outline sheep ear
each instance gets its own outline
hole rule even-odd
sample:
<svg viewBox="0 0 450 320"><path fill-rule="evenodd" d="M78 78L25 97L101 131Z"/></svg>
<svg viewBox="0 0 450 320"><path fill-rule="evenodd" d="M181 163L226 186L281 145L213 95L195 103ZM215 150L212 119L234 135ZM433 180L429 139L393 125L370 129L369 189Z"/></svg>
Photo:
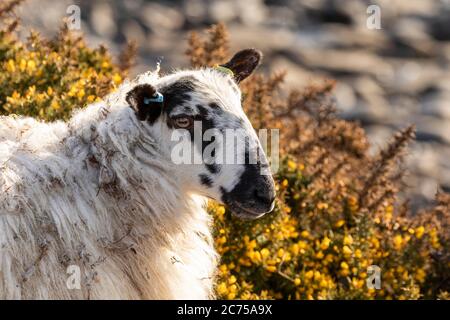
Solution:
<svg viewBox="0 0 450 320"><path fill-rule="evenodd" d="M234 77L236 82L240 82L249 76L256 68L260 63L262 59L262 53L255 49L247 49L237 52L231 59L231 60L226 63L220 66L230 69L234 73Z"/></svg>
<svg viewBox="0 0 450 320"><path fill-rule="evenodd" d="M148 84L141 84L143 85L138 85L128 92L126 96L126 101L130 106L136 113L138 119L142 121L148 120L152 123L158 118L161 113L163 105L163 98L161 94L152 86Z"/></svg>

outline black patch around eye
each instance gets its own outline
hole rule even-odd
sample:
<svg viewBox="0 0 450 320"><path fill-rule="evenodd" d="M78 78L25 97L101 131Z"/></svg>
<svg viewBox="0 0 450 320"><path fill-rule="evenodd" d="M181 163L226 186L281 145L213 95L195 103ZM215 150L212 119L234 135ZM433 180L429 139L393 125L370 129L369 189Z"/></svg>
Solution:
<svg viewBox="0 0 450 320"><path fill-rule="evenodd" d="M160 91L164 97L164 106L163 111L167 114L177 106L185 105L192 100L191 93L195 91L195 79L192 77L185 77L180 79L174 83L160 89ZM170 121L167 122L169 128L172 128L172 125Z"/></svg>
<svg viewBox="0 0 450 320"><path fill-rule="evenodd" d="M201 117L206 118L209 114L208 110L205 107L201 105L197 104L196 106L198 110Z"/></svg>
<svg viewBox="0 0 450 320"><path fill-rule="evenodd" d="M208 105L213 109L220 109L219 105L216 103L213 102Z"/></svg>
<svg viewBox="0 0 450 320"><path fill-rule="evenodd" d="M220 168L221 168L219 165L215 164L205 164L206 167L209 172L213 174L218 174L216 173L220 172Z"/></svg>
<svg viewBox="0 0 450 320"><path fill-rule="evenodd" d="M183 109L182 107L183 112L187 114L191 114L192 113L192 109L188 104L187 106L183 106Z"/></svg>
<svg viewBox="0 0 450 320"><path fill-rule="evenodd" d="M201 184L207 186L207 187L211 187L213 183L212 179L207 175L205 174L201 174L199 175Z"/></svg>

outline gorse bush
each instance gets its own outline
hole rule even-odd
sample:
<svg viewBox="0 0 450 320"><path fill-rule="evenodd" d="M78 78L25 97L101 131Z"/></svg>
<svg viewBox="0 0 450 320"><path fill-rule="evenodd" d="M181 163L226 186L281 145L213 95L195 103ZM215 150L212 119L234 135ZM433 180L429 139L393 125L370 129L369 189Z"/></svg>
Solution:
<svg viewBox="0 0 450 320"><path fill-rule="evenodd" d="M281 73L268 76L257 74L241 84L243 95L243 106L255 128L280 128L281 168L275 175L278 195L275 211L256 221L244 221L233 218L222 205L210 203L209 210L214 216L214 231L216 247L222 258L217 275L216 290L219 297L229 299L258 299L273 298L296 299L393 299L448 298L450 269L448 227L450 208L450 195L440 193L433 208L411 216L407 202L401 204L396 196L401 185L402 159L407 143L414 137L414 127L408 127L396 135L386 149L374 156L368 155L368 143L363 129L356 124L339 119L336 115L332 93L334 82L329 80L311 85L302 91L294 91L285 96L279 89L285 75ZM23 114L47 120L67 119L74 107L81 107L104 96L125 78L132 61L135 46L129 45L120 58L115 64L105 48L91 49L86 46L81 36L73 35L64 26L54 40L47 40L32 32L24 43L16 37L14 30L18 26L9 13L17 1L10 1L0 6L3 28L0 33L0 114ZM228 37L225 27L220 24L209 29L207 38L193 32L187 53L193 67L210 66L228 59ZM379 266L381 273L381 289L369 289L366 284L369 266Z"/></svg>
<svg viewBox="0 0 450 320"><path fill-rule="evenodd" d="M74 106L81 107L90 102L97 100L115 88L126 74L129 63L129 59L124 59L121 65L114 64L110 56L105 48L92 49L88 48L81 37L70 33L64 24L58 36L53 40L42 39L37 32L32 32L25 43L19 40L13 32L17 25L15 21L8 23L3 20L5 27L0 32L0 114L24 114L47 120L64 119L68 118ZM0 10L1 18L5 19L9 8L7 2ZM132 45L127 50L133 50Z"/></svg>
<svg viewBox="0 0 450 320"><path fill-rule="evenodd" d="M284 99L279 89L284 77L283 73L268 76L256 75L242 84L243 105L255 128L279 128L283 162L276 176L278 195L276 210L257 221L244 222L234 217L221 205L211 204L210 211L214 214L216 247L222 258L216 288L218 295L223 298L255 299L266 298L305 299L407 299L446 297L449 289L448 224L450 209L450 196L443 194L438 195L438 205L433 209L411 217L407 203L398 203L396 196L401 185L402 157L407 144L414 137L414 127L409 127L396 134L389 145L376 156L368 155L368 143L363 129L356 124L337 118L332 93L334 82L329 80L311 85L304 90L291 92ZM188 53L193 66L212 65L226 61L228 38L224 25L217 25L208 30L209 36L205 39L194 33L190 39ZM377 266L381 272L381 289L368 288L366 281L371 271L370 266Z"/></svg>

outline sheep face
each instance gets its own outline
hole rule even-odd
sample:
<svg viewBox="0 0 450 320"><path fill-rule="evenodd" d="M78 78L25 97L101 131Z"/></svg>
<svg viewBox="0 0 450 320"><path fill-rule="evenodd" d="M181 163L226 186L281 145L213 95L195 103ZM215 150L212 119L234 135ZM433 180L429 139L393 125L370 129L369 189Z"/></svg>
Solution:
<svg viewBox="0 0 450 320"><path fill-rule="evenodd" d="M218 68L176 72L171 75L160 78L156 85L142 84L137 86L128 93L127 100L139 119L147 126L156 140L162 155L173 165L173 175L178 179L181 186L188 192L212 198L227 205L236 216L247 219L254 219L272 210L274 206L275 192L274 183L268 167L268 162L255 131L243 111L241 104L241 94L237 84L248 76L260 62L261 54L252 48L239 52L227 63ZM158 101L158 93L162 95L164 102Z"/></svg>

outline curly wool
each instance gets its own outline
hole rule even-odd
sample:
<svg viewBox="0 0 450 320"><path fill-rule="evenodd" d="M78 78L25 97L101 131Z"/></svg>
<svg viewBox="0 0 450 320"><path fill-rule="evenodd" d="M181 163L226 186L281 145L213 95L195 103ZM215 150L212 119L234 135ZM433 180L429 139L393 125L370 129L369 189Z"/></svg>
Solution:
<svg viewBox="0 0 450 320"><path fill-rule="evenodd" d="M173 165L164 161L146 126L141 125L125 101L126 92L137 83L156 81L157 76L149 72L132 82L127 82L102 102L98 102L76 112L69 122L44 123L31 118L17 117L0 117L0 299L203 299L213 297L212 288L216 257L210 232L210 218L204 210L204 199L186 193L170 173ZM67 268L74 265L81 269L81 289L69 289Z"/></svg>

